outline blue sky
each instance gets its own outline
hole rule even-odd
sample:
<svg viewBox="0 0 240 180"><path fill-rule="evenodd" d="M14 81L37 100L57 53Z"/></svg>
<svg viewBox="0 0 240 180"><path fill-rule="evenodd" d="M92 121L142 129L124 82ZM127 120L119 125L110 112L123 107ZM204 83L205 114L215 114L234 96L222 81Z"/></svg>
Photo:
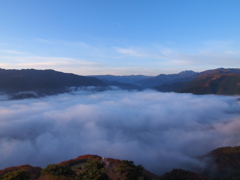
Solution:
<svg viewBox="0 0 240 180"><path fill-rule="evenodd" d="M221 67L230 68L240 68L240 0L234 0L49 0L0 0L0 68L11 69L24 69L28 68L43 69L54 69L59 71L76 73L82 75L110 74L121 75L139 74L152 75L176 73L185 70L201 71Z"/></svg>

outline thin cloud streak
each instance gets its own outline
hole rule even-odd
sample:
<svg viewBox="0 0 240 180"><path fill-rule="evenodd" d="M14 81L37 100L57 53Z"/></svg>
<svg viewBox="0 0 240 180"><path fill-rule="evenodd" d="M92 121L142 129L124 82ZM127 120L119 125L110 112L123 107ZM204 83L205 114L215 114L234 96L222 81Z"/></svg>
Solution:
<svg viewBox="0 0 240 180"><path fill-rule="evenodd" d="M130 56L139 57L146 57L147 55L145 53L136 51L136 50L124 48L116 48L116 51L121 54L125 54Z"/></svg>
<svg viewBox="0 0 240 180"><path fill-rule="evenodd" d="M97 63L81 59L77 59L64 57L52 57L32 56L21 56L17 57L11 56L0 56L0 59L4 59L6 63L0 63L1 68L12 69L28 69L26 68L32 69L30 68L39 69L52 69L65 72L74 73L78 74L78 69L79 70L83 69L88 70L92 70L90 69L95 68L101 66ZM80 73L79 73L80 76L82 74Z"/></svg>
<svg viewBox="0 0 240 180"><path fill-rule="evenodd" d="M19 51L12 50L8 50L4 49L6 50L0 50L0 53L8 54L19 55L25 55L28 53Z"/></svg>
<svg viewBox="0 0 240 180"><path fill-rule="evenodd" d="M151 64L155 66L155 67L159 67L161 71L165 69L175 69L175 73L185 70L203 71L209 69L223 67L230 68L239 66L239 58L240 52L233 46L237 43L225 41L210 41L206 42L200 44L198 48L190 49L186 48L176 47L178 45L174 45L174 47L167 47L157 45L146 47L137 47L124 48L118 47L114 48L120 57L127 59L131 58L139 63L143 65L148 63L144 63L147 59L147 61L151 60ZM176 70L179 69L179 71Z"/></svg>
<svg viewBox="0 0 240 180"><path fill-rule="evenodd" d="M76 73L80 75L112 74L117 75L128 75L133 74L154 75L176 73L186 70L201 71L222 67L229 68L240 66L239 61L239 57L240 53L236 42L226 41L217 41L199 42L197 47L182 47L177 42L173 43L164 43L160 44L148 43L140 43L136 45L136 42L126 46L122 45L121 42L117 43L114 41L110 43L100 41L93 43L89 42L40 39L34 39L34 43L32 51L30 48L28 53L22 52L15 49L8 49L8 45L4 49L0 51L1 68L22 69L30 68L43 69L55 69L60 71Z"/></svg>
<svg viewBox="0 0 240 180"><path fill-rule="evenodd" d="M1 101L0 110L1 119L0 122L0 154L1 168L23 164L29 164L43 167L50 163L56 163L82 155L87 154L97 154L101 156L115 158L132 160L157 174L161 174L174 168L190 169L195 167L202 168L205 163L196 158L218 147L225 146L234 146L240 144L239 138L240 134L237 127L239 127L240 105L236 97L214 96L197 96L189 94L162 93L151 91L136 92L118 91L109 91L96 93L85 91L80 91L72 94L65 94L37 99L29 99L14 101Z"/></svg>

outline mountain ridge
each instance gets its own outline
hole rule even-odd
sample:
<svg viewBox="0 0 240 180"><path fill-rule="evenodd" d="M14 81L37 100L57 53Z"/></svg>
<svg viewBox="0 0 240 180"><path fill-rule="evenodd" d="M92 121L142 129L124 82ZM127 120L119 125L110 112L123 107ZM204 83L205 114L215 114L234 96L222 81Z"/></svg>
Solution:
<svg viewBox="0 0 240 180"><path fill-rule="evenodd" d="M178 82L167 84L162 85L155 87L156 90L164 92L169 92L171 91L179 93L183 93L204 94L208 94L229 95L236 95L240 94L240 69L234 68L230 68L226 69L222 68L218 68L218 69L209 70L201 72L198 74L189 77L193 78L188 80L180 82Z"/></svg>
<svg viewBox="0 0 240 180"><path fill-rule="evenodd" d="M98 91L115 89L114 87L124 90L133 90L140 91L146 89L154 89L158 91L165 92L190 93L197 94L207 94L230 95L240 95L240 69L236 68L219 68L204 71L202 72L196 72L189 70L174 74L160 74L157 76L132 75L128 76L101 75L97 76L82 76L70 73L65 73L52 70L37 70L33 69L11 70L0 69L0 94L6 94L10 95L10 99L35 98L39 97L74 91L82 87L93 87Z"/></svg>

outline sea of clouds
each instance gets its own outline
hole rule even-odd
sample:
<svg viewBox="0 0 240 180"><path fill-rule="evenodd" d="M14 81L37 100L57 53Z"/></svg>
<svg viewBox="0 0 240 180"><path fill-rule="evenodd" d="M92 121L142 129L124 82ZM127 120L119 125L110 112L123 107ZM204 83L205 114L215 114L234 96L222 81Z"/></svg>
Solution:
<svg viewBox="0 0 240 180"><path fill-rule="evenodd" d="M81 91L36 99L12 100L6 100L6 97L1 96L0 107L0 169L11 166L15 166L25 164L44 167L50 163L58 163L62 161L74 158L80 155L89 154L94 154L107 157L132 160L137 164L142 164L145 168L158 174L161 174L174 168L190 169L197 168L201 168L205 165L198 157L203 155L218 147L240 145L240 104L237 96L227 96L205 95L200 96L189 94L163 93L153 91L131 92L114 90L116 91L95 92Z"/></svg>

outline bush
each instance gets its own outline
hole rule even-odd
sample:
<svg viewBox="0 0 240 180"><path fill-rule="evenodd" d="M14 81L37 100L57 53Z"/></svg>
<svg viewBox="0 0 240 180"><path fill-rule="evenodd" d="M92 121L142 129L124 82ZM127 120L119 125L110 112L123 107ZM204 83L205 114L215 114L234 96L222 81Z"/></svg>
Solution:
<svg viewBox="0 0 240 180"><path fill-rule="evenodd" d="M140 179L144 179L144 178L142 174L144 169L142 165L138 165L136 166L133 161L123 160L122 159L121 163L118 168L117 171L120 172L121 175L125 175L126 179L136 180Z"/></svg>
<svg viewBox="0 0 240 180"><path fill-rule="evenodd" d="M55 176L74 176L75 174L75 173L69 166L61 165L52 164L48 165L44 170L43 168L43 172L42 170L43 174L47 175L48 174Z"/></svg>
<svg viewBox="0 0 240 180"><path fill-rule="evenodd" d="M16 171L12 171L5 174L0 178L2 180L26 180L27 178L27 173L25 171L21 170L14 170Z"/></svg>
<svg viewBox="0 0 240 180"><path fill-rule="evenodd" d="M83 166L84 172L79 175L79 180L107 180L108 178L108 177L104 172L104 168L105 164L101 162L96 160L91 160L93 161L89 161Z"/></svg>

